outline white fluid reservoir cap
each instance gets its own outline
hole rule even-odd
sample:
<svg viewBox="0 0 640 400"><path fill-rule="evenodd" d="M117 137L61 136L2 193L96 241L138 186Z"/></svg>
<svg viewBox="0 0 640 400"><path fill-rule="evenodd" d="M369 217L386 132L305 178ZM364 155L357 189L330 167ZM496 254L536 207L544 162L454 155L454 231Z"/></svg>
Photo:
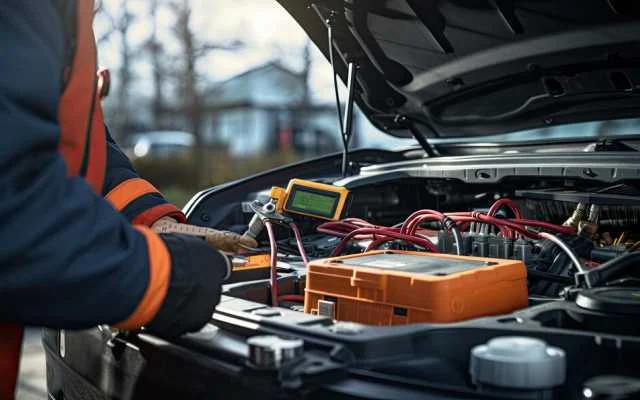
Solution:
<svg viewBox="0 0 640 400"><path fill-rule="evenodd" d="M500 337L490 340L487 344L474 347L471 352L470 371L472 382L477 385L483 384L515 389L530 390L548 389L564 384L566 376L566 361L565 352L560 348L548 346L544 341L529 337L513 336L511 337Z"/></svg>

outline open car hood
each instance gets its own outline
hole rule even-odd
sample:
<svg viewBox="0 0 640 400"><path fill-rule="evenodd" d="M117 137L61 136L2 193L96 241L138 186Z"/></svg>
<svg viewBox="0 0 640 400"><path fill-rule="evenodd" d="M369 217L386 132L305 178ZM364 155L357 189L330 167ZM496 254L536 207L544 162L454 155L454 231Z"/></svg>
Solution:
<svg viewBox="0 0 640 400"><path fill-rule="evenodd" d="M576 122L633 117L639 115L640 55L640 6L632 0L426 0L278 0L300 24L324 53L328 57L327 27L332 27L336 72L346 82L346 62L357 62L356 103L377 127L395 136L409 136L411 131L430 137L460 137L481 136Z"/></svg>

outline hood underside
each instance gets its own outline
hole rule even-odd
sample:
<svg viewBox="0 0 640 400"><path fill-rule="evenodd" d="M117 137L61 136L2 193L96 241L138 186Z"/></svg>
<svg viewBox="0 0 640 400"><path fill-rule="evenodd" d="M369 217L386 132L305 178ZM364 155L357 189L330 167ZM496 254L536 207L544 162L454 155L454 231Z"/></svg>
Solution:
<svg viewBox="0 0 640 400"><path fill-rule="evenodd" d="M481 136L576 122L635 117L640 115L640 5L633 0L366 0L279 0L328 57L327 29L332 29L336 73L345 81L348 61L357 64L356 102L375 125L393 135L409 136L411 131L430 137L458 137Z"/></svg>

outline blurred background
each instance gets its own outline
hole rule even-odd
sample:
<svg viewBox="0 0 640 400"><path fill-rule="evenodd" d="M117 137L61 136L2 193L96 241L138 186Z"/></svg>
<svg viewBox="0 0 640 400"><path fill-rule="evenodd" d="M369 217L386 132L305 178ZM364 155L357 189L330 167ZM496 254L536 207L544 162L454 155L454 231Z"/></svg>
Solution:
<svg viewBox="0 0 640 400"><path fill-rule="evenodd" d="M342 150L330 65L300 27L275 0L214 0L103 0L98 3L95 24L99 53L99 65L111 71L111 90L103 105L111 134L133 161L140 174L152 182L173 202L181 207L197 190L299 160ZM392 139L376 130L360 112L356 113L351 147L394 147L411 144L411 140ZM341 82L342 99L347 92Z"/></svg>

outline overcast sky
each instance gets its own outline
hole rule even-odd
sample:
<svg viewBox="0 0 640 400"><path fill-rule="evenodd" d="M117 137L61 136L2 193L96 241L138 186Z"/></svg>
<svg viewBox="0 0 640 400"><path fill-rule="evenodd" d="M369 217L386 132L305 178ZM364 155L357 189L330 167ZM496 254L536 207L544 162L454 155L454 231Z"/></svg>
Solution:
<svg viewBox="0 0 640 400"><path fill-rule="evenodd" d="M284 65L297 70L302 69L302 52L307 40L306 34L286 11L274 0L216 0L212 1L200 0L191 0L194 6L193 27L200 40L225 43L240 39L246 44L240 51L215 51L202 63L200 72L205 73L213 80L220 80L228 78L252 67L273 60L280 60ZM320 99L330 101L332 97L331 70L327 61L313 44L311 82L314 94ZM128 0L129 6L135 17L129 36L132 48L136 48L149 37L151 26L148 22L148 0ZM117 35L111 35L109 40L100 44L100 64L115 69L120 64L119 49L119 39ZM160 24L159 37L165 47L170 51L177 51L177 45L170 30L175 20L168 9L162 9L159 18ZM103 33L109 29L109 25L104 18L98 17L96 21L96 36L101 37ZM109 12L116 14L122 0L103 0L104 5ZM143 62L136 63L136 78L146 74L144 56L140 55Z"/></svg>

